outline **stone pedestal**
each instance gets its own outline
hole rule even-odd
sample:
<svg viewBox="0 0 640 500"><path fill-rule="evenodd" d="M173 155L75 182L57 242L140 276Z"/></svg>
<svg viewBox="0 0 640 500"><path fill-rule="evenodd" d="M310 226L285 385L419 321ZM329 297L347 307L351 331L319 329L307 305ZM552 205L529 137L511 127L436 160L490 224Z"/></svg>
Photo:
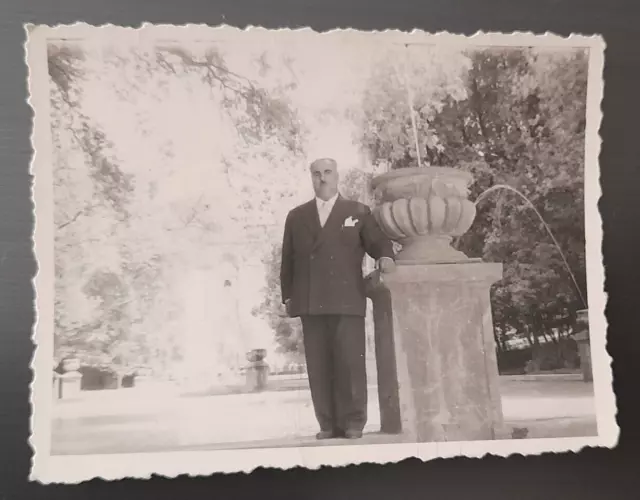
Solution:
<svg viewBox="0 0 640 500"><path fill-rule="evenodd" d="M146 375L135 375L133 382L133 386L136 388L143 389L149 388L152 384L152 378L148 375L144 374Z"/></svg>
<svg viewBox="0 0 640 500"><path fill-rule="evenodd" d="M262 361L251 364L246 371L246 379L247 389L252 392L256 392L265 390L268 382L269 366L266 362Z"/></svg>
<svg viewBox="0 0 640 500"><path fill-rule="evenodd" d="M147 389L154 385L154 373L152 369L145 366L136 369L133 375L133 387L140 389Z"/></svg>
<svg viewBox="0 0 640 500"><path fill-rule="evenodd" d="M593 377L591 357L590 342L588 319L588 310L578 311L577 326L580 330L573 336L578 346L580 365L584 381L589 382L593 381Z"/></svg>
<svg viewBox="0 0 640 500"><path fill-rule="evenodd" d="M269 369L269 365L264 360L267 351L263 349L254 349L247 354L247 358L250 363L246 369L246 385L248 390L252 392L262 391L267 388Z"/></svg>
<svg viewBox="0 0 640 500"><path fill-rule="evenodd" d="M66 400L67 399L74 399L80 397L81 393L81 384L82 376L80 372L76 371L70 371L59 376L59 382L60 386L59 391L60 399Z"/></svg>
<svg viewBox="0 0 640 500"><path fill-rule="evenodd" d="M590 344L588 336L585 336L585 338L576 338L578 345L580 360L581 369L584 381L589 382L593 381L592 368L590 348Z"/></svg>
<svg viewBox="0 0 640 500"><path fill-rule="evenodd" d="M54 371L53 374L53 399L56 400L62 398L61 389L60 374Z"/></svg>
<svg viewBox="0 0 640 500"><path fill-rule="evenodd" d="M449 264L399 264L395 273L382 275L374 272L369 279L369 294L374 306L375 336L382 432L403 433L407 439L416 442L487 440L498 438L503 429L503 423L489 292L491 285L502 277L502 265L468 261Z"/></svg>

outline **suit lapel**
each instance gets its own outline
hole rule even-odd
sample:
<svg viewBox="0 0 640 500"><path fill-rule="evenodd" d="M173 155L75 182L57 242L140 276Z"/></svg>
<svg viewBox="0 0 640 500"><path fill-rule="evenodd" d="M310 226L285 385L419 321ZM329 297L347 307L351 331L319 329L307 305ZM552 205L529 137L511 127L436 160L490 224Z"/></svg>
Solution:
<svg viewBox="0 0 640 500"><path fill-rule="evenodd" d="M304 216L305 224L307 228L310 232L312 236L313 241L316 241L322 228L321 228L319 216L316 203L315 198L306 204L304 212Z"/></svg>

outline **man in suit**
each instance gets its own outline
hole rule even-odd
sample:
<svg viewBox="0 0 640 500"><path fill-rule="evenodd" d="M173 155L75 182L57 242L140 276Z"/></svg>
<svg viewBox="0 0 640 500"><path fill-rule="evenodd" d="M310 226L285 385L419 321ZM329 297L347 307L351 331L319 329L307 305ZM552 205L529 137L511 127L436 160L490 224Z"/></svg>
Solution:
<svg viewBox="0 0 640 500"><path fill-rule="evenodd" d="M365 252L377 261L378 267L383 273L395 270L394 255L391 242L385 237L368 207L361 203L344 199L338 192L339 177L335 160L324 157L313 162L310 168L316 198L289 211L285 224L282 252L281 279L282 300L290 317L301 317L308 374L313 404L320 429L316 437L322 439L341 437L356 439L360 437L367 418L367 388L365 358L365 323L366 299L362 265Z"/></svg>

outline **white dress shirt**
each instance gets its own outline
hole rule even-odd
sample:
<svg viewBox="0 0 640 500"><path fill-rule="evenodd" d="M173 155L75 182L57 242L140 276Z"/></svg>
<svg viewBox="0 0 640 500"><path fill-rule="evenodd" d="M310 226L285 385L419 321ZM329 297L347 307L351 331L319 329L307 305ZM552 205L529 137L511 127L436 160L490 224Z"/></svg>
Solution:
<svg viewBox="0 0 640 500"><path fill-rule="evenodd" d="M316 197L316 203L320 221L321 228L322 226L323 228L332 210L339 195L337 192L333 197L326 201Z"/></svg>

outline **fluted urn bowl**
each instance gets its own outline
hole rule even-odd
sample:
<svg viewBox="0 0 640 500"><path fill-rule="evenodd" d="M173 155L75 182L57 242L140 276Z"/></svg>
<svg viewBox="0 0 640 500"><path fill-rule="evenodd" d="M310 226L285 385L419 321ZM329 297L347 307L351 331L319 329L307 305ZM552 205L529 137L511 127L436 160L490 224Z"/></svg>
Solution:
<svg viewBox="0 0 640 500"><path fill-rule="evenodd" d="M80 359L74 357L70 357L63 360L62 364L62 368L65 373L74 372L79 370L81 366Z"/></svg>
<svg viewBox="0 0 640 500"><path fill-rule="evenodd" d="M267 353L266 349L253 349L246 354L246 359L250 362L254 363L263 361L267 354Z"/></svg>
<svg viewBox="0 0 640 500"><path fill-rule="evenodd" d="M463 235L473 223L476 213L475 204L467 199L469 186L473 180L471 173L448 167L422 167L399 169L376 177L371 181L377 202L373 213L383 231L390 239L399 242L403 247L396 257L397 261L407 263L444 262L456 262L469 260L467 256L451 247L451 238Z"/></svg>

